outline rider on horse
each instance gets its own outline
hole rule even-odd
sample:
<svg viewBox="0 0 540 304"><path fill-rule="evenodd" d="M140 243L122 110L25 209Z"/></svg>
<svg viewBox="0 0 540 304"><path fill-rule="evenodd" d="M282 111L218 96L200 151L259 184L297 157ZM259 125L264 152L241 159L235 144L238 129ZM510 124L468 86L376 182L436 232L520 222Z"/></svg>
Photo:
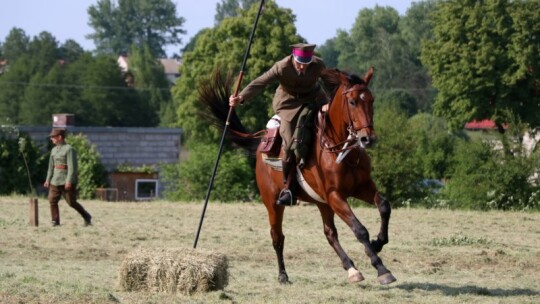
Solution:
<svg viewBox="0 0 540 304"><path fill-rule="evenodd" d="M277 201L277 205L292 205L294 200L293 188L296 171L296 158L291 148L293 141L293 136L300 110L307 105L314 105L319 106L327 102L327 97L319 81L319 77L326 67L322 59L313 55L316 45L300 43L291 45L292 54L275 63L270 69L247 85L237 96L231 96L229 100L230 106L235 106L251 99L256 95L264 90L266 86L278 80L279 85L274 96L272 105L275 113L280 117L281 121L279 132L282 139L282 149L283 153L282 162L285 187L281 192Z"/></svg>

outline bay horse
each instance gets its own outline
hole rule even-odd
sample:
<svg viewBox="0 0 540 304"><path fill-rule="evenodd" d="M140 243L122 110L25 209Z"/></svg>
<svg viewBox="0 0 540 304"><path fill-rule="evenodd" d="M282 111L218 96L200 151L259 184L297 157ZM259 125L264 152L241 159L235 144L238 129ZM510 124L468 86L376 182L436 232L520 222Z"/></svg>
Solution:
<svg viewBox="0 0 540 304"><path fill-rule="evenodd" d="M377 271L379 284L385 285L397 281L377 254L388 241L388 229L391 210L391 205L379 192L371 176L371 167L370 158L365 150L375 142L376 137L373 125L373 108L374 98L368 88L374 69L370 68L363 78L334 69L327 69L321 76L328 93L332 98L328 103L325 111L319 111L315 124L316 129L310 152L302 168L298 168L298 176L303 178L296 195L301 201L313 203L318 207L321 215L327 240L340 259L343 267L348 273L348 280L352 283L364 280L363 276L357 269L340 244L334 218L335 213L348 225L359 242L363 245L372 265ZM282 228L285 207L276 204L277 197L284 185L282 172L269 165L261 151L260 136L246 131L234 109L229 118L230 131L227 135L236 145L246 149L255 155L256 181L261 198L267 210L273 247L277 256L278 270L278 282L283 283L290 283L285 267L283 251L285 238ZM200 100L206 107L203 116L222 129L229 111L228 101L232 82L230 75L225 81L219 72L215 72L211 80L201 85L199 90ZM347 201L350 196L377 206L381 219L380 230L376 239L370 241L369 231L356 217Z"/></svg>

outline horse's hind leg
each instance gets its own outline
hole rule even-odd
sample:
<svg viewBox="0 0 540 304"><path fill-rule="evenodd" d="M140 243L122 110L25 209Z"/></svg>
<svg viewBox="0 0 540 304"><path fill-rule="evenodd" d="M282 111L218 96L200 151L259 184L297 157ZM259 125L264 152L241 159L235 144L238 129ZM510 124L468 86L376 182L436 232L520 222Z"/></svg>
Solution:
<svg viewBox="0 0 540 304"><path fill-rule="evenodd" d="M324 228L324 232L329 244L330 244L337 254L341 261L344 269L348 272L348 279L350 283L360 282L364 280L364 278L360 272L358 271L353 262L344 251L339 242L337 228L336 230L334 219L334 213L330 207L326 204L321 204L317 204L320 211L323 222Z"/></svg>

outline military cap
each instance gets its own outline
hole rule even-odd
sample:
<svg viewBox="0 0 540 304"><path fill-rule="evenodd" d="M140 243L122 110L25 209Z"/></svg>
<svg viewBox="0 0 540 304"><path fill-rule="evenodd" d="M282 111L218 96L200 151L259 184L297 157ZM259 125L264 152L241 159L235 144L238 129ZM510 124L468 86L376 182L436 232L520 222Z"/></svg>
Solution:
<svg viewBox="0 0 540 304"><path fill-rule="evenodd" d="M52 130L50 134L51 137L54 136L62 135L60 136L65 137L65 130L63 129L58 129L56 128Z"/></svg>
<svg viewBox="0 0 540 304"><path fill-rule="evenodd" d="M315 44L311 44L297 43L290 46L293 48L292 53L295 60L299 63L303 64L307 64L311 63L314 51L314 50L316 46Z"/></svg>

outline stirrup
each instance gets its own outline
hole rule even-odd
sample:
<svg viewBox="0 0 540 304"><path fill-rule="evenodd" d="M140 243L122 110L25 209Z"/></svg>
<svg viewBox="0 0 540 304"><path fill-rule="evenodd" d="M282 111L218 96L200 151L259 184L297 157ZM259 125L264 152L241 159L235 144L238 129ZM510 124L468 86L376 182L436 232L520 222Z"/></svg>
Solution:
<svg viewBox="0 0 540 304"><path fill-rule="evenodd" d="M295 200L293 195L290 189L286 188L281 190L279 197L276 202L277 205L288 206L296 205L295 204Z"/></svg>

